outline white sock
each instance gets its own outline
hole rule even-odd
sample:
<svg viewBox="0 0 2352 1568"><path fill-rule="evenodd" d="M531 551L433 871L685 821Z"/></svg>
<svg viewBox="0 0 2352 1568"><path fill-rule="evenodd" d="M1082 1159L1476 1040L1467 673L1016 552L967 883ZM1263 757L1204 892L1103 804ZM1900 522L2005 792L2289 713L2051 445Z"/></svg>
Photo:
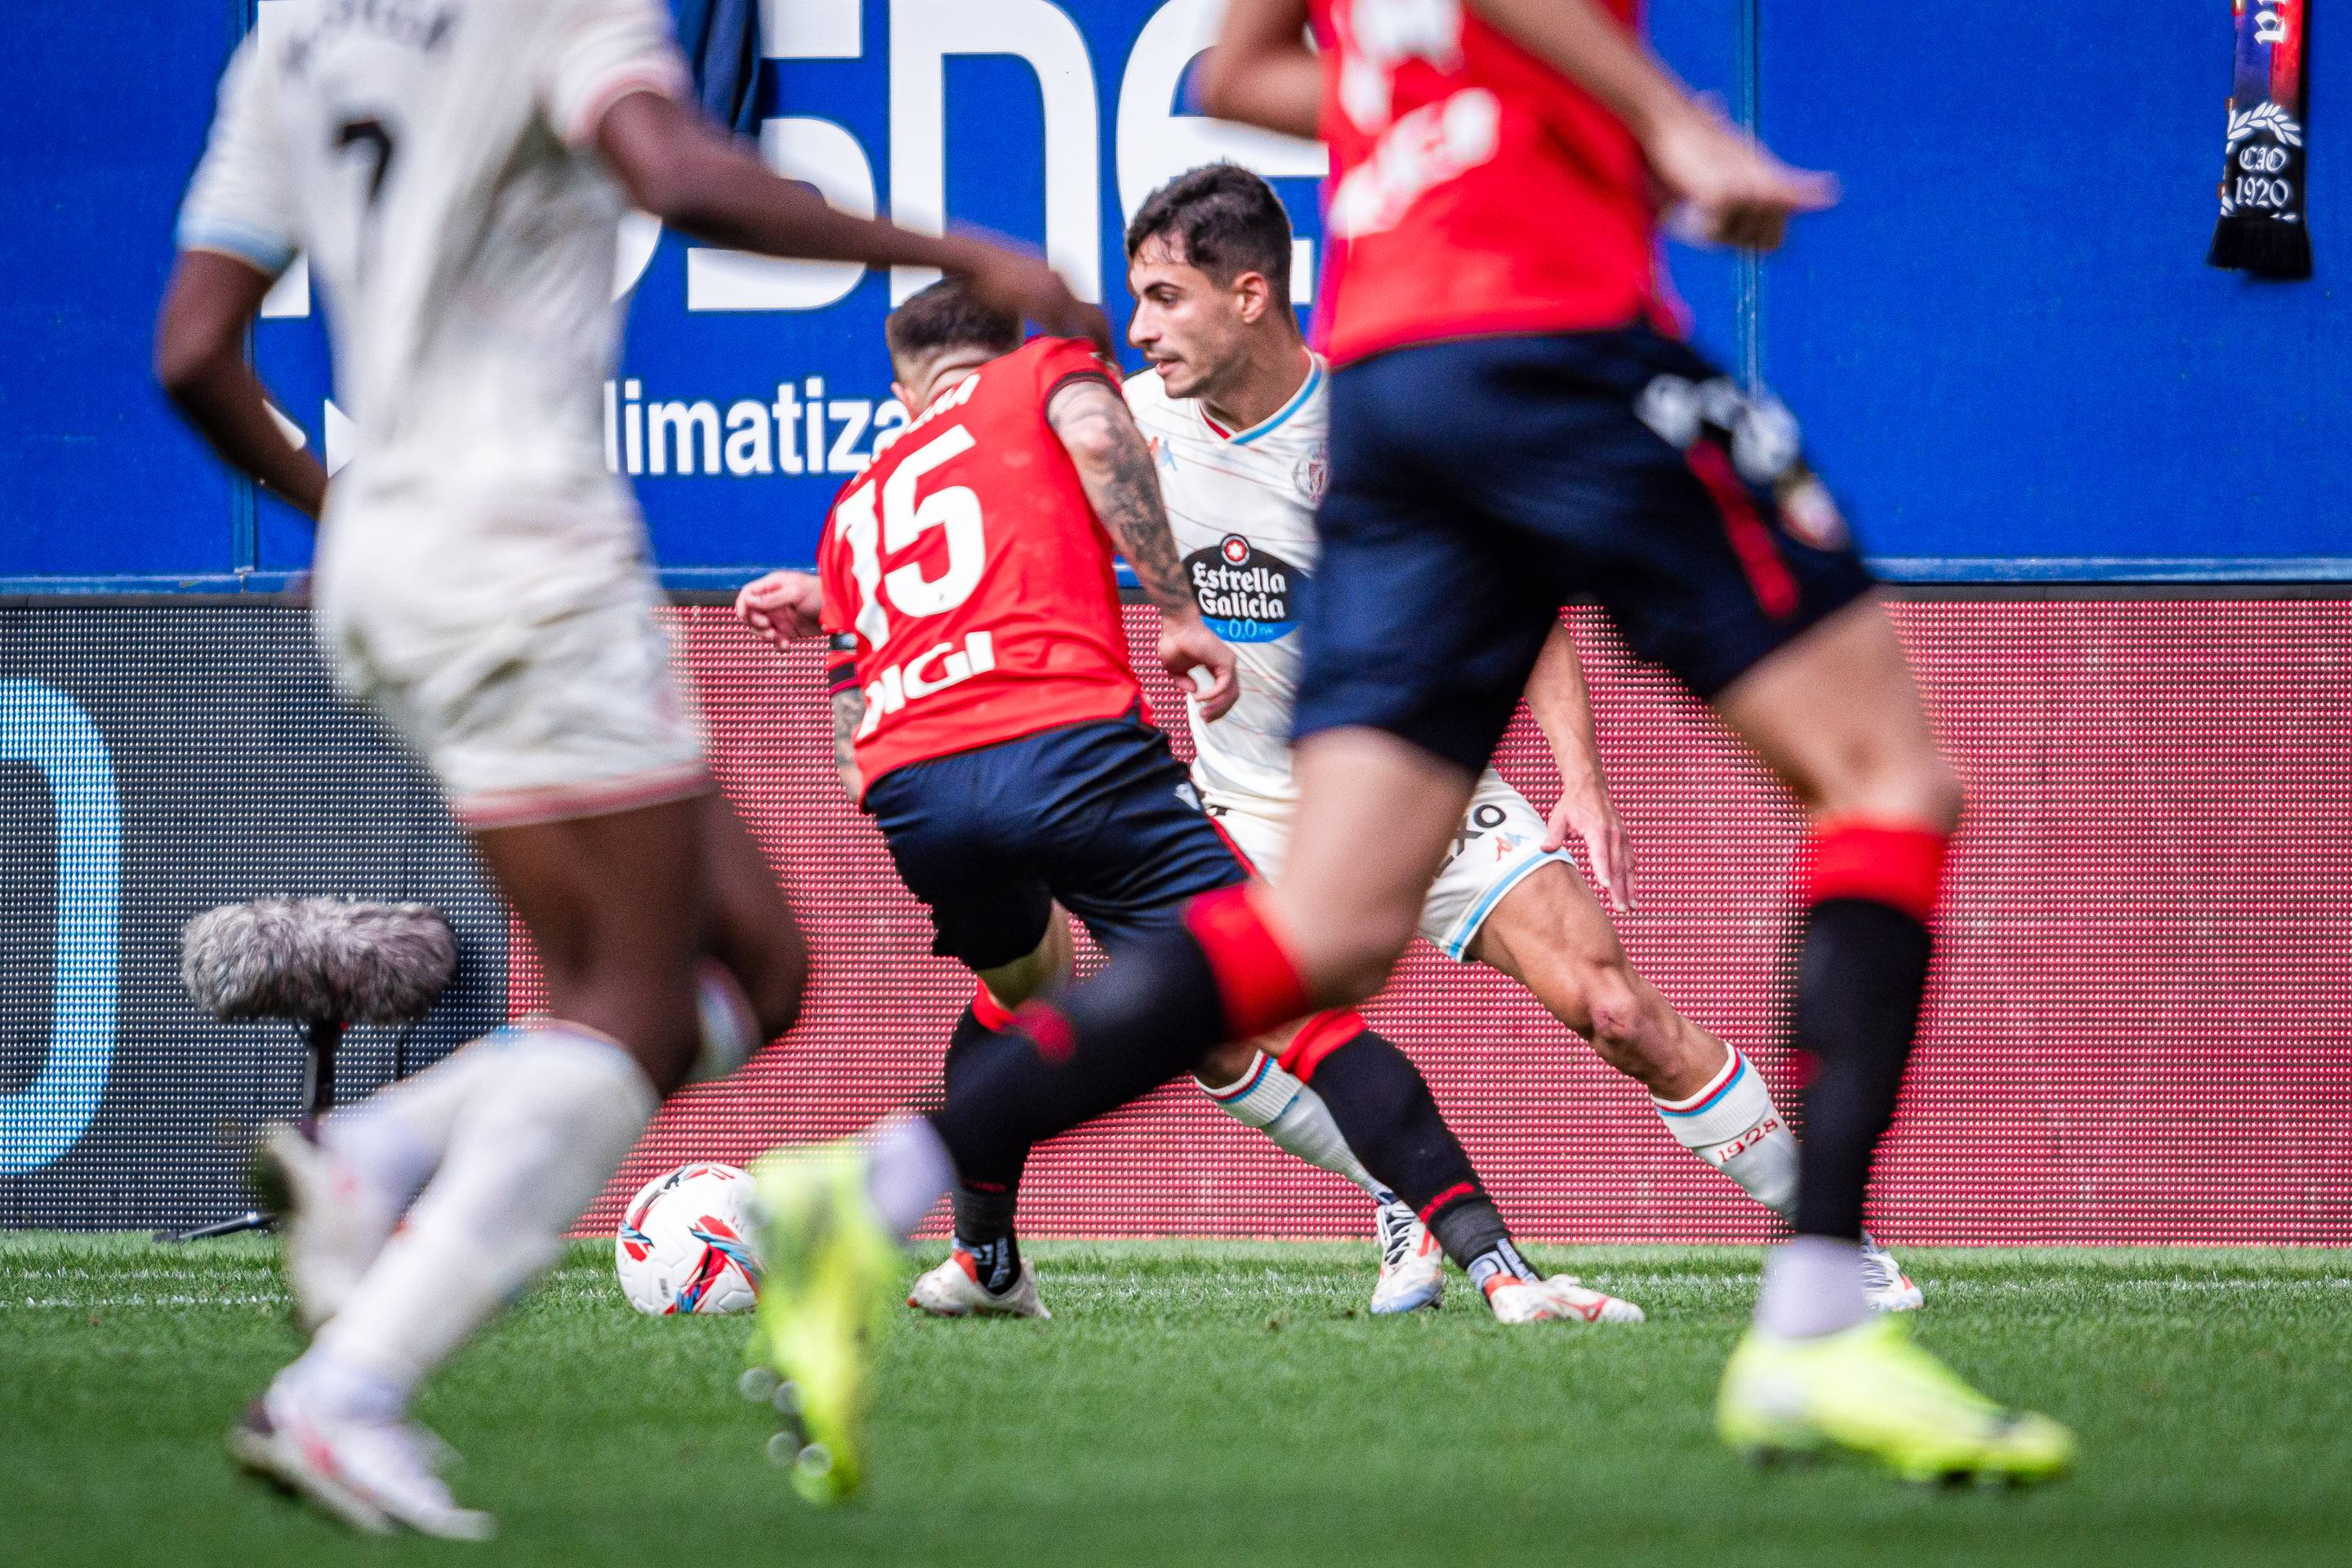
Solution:
<svg viewBox="0 0 2352 1568"><path fill-rule="evenodd" d="M658 1096L636 1062L605 1037L557 1022L541 1021L503 1031L466 1048L483 1058L468 1082L468 1101L448 1130L446 1152L407 1219L310 1350L287 1373L320 1400L360 1400L371 1419L396 1417L424 1376L441 1363L556 1257L564 1232L603 1189L657 1107Z"/></svg>
<svg viewBox="0 0 2352 1568"><path fill-rule="evenodd" d="M1680 1101L1652 1100L1674 1138L1706 1163L1723 1172L1766 1206L1786 1217L1793 1215L1798 1184L1798 1144L1761 1078L1738 1050L1731 1050L1722 1069L1695 1095Z"/></svg>
<svg viewBox="0 0 2352 1568"><path fill-rule="evenodd" d="M1213 1102L1242 1124L1262 1131L1276 1145L1305 1163L1343 1176L1382 1204L1397 1201L1357 1160L1320 1095L1261 1051L1240 1080L1220 1090L1195 1079Z"/></svg>
<svg viewBox="0 0 2352 1568"><path fill-rule="evenodd" d="M739 982L724 965L708 958L698 964L697 991L700 1047L688 1083L700 1083L722 1078L741 1068L765 1042L760 1033L757 1018Z"/></svg>
<svg viewBox="0 0 2352 1568"><path fill-rule="evenodd" d="M867 1192L884 1223L902 1240L913 1234L957 1179L952 1158L931 1122L926 1117L908 1116L888 1120L873 1129L867 1138Z"/></svg>
<svg viewBox="0 0 2352 1568"><path fill-rule="evenodd" d="M1755 1320L1759 1330L1781 1339L1805 1339L1840 1332L1871 1317L1864 1288L1861 1244L1835 1238L1800 1235L1771 1249L1767 1255Z"/></svg>
<svg viewBox="0 0 2352 1568"><path fill-rule="evenodd" d="M355 1165L365 1178L404 1204L423 1187L443 1158L453 1126L498 1057L494 1043L505 1030L471 1041L425 1071L389 1085L362 1101L331 1115L320 1124L320 1141L332 1152Z"/></svg>

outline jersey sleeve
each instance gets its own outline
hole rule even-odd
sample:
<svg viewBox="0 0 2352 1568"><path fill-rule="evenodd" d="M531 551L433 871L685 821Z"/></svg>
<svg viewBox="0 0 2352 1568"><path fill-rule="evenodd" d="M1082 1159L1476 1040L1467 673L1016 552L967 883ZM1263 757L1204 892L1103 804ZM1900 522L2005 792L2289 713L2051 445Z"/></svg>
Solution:
<svg viewBox="0 0 2352 1568"><path fill-rule="evenodd" d="M1089 380L1100 382L1116 393L1121 389L1114 368L1102 359L1091 342L1076 339L1054 339L1037 356L1035 364L1041 406L1049 402L1063 387L1076 382Z"/></svg>
<svg viewBox="0 0 2352 1568"><path fill-rule="evenodd" d="M274 78L262 58L258 35L249 35L235 52L220 83L216 109L205 150L181 205L175 238L179 249L213 251L244 260L272 278L284 271L302 247L291 163L280 118Z"/></svg>
<svg viewBox="0 0 2352 1568"><path fill-rule="evenodd" d="M825 674L829 698L858 684L858 643L839 569L839 550L835 519L829 514L820 534L817 561L821 594L820 624L825 637Z"/></svg>
<svg viewBox="0 0 2352 1568"><path fill-rule="evenodd" d="M578 151L592 145L605 111L623 98L642 90L674 99L692 98L692 76L675 42L667 12L654 0L561 0L550 7L548 38L541 80L541 106L547 119L565 143Z"/></svg>

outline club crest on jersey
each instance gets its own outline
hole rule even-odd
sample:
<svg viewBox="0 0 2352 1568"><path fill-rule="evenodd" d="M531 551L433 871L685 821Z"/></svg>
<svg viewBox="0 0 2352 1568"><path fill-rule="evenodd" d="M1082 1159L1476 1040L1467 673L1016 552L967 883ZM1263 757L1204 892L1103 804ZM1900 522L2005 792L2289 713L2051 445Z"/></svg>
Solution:
<svg viewBox="0 0 2352 1568"><path fill-rule="evenodd" d="M1247 644L1276 641L1297 628L1301 596L1307 586L1307 575L1290 563L1255 546L1244 535L1227 534L1215 548L1201 550L1185 558L1184 565L1204 620L1219 637L1229 642Z"/></svg>
<svg viewBox="0 0 2352 1568"><path fill-rule="evenodd" d="M1294 473L1294 481L1299 493L1312 505L1319 505L1328 489L1328 464L1324 453L1319 451L1300 460Z"/></svg>

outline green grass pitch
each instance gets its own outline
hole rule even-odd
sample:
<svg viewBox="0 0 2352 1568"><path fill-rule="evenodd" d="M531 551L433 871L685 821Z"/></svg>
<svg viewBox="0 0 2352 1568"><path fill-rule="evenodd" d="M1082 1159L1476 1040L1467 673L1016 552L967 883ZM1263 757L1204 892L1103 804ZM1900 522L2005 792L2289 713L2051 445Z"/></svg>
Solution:
<svg viewBox="0 0 2352 1568"><path fill-rule="evenodd" d="M230 1418L296 1346L266 1239L164 1247L139 1240L0 1236L0 1561L30 1564L328 1564L432 1558L592 1568L607 1563L1334 1564L1343 1568L1521 1561L1626 1568L1640 1564L2298 1563L2352 1561L2352 1256L2322 1251L1912 1252L1905 1259L1929 1293L1922 1337L1995 1393L2041 1405L2078 1427L2085 1456L2076 1477L2032 1494L1915 1489L1843 1465L1758 1474L1717 1448L1706 1418L1715 1376L1752 1300L1752 1248L1538 1248L1542 1257L1643 1303L1652 1321L1637 1329L1498 1328L1456 1279L1443 1313L1387 1321L1362 1314L1372 1262L1369 1246L1175 1242L1036 1245L1053 1323L901 1321L884 1349L872 1490L863 1505L827 1514L803 1508L760 1452L767 1428L732 1391L745 1320L644 1320L626 1310L610 1279L609 1247L587 1246L429 1390L420 1413L465 1454L460 1495L499 1514L504 1534L490 1549L355 1540L232 1476L218 1441Z"/></svg>

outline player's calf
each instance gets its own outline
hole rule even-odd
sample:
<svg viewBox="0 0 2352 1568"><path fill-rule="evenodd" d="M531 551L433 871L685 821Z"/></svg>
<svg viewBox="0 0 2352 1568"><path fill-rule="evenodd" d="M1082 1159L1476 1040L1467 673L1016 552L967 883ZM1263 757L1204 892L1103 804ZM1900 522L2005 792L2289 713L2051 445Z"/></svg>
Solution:
<svg viewBox="0 0 2352 1568"><path fill-rule="evenodd" d="M250 1168L251 1185L265 1209L278 1217L285 1272L298 1326L313 1334L341 1308L393 1234L402 1214L424 1177L404 1188L386 1183L372 1168L346 1156L334 1145L332 1121L321 1134L292 1123L278 1122L267 1127L256 1146Z"/></svg>
<svg viewBox="0 0 2352 1568"><path fill-rule="evenodd" d="M1030 1305L1035 1302L1034 1270L1022 1258L1014 1229L1020 1181L1027 1150L1007 1146L996 1163L976 1163L971 1170L960 1170L950 1194L954 1228L953 1251L941 1270L924 1276L908 1300L909 1306L939 1315L958 1316L987 1309L990 1300L999 1300L1019 1315L1047 1315L1041 1310L1026 1312L1010 1300L1025 1289ZM941 1067L946 1092L953 1096L983 1045L1013 1028L1013 1017L983 981L953 1029Z"/></svg>
<svg viewBox="0 0 2352 1568"><path fill-rule="evenodd" d="M753 1048L787 1032L796 1022L806 989L808 961L807 946L773 870L725 797L714 792L705 798L702 870L712 932L708 957L734 986L748 1020ZM706 967L703 985L707 998L712 982Z"/></svg>

